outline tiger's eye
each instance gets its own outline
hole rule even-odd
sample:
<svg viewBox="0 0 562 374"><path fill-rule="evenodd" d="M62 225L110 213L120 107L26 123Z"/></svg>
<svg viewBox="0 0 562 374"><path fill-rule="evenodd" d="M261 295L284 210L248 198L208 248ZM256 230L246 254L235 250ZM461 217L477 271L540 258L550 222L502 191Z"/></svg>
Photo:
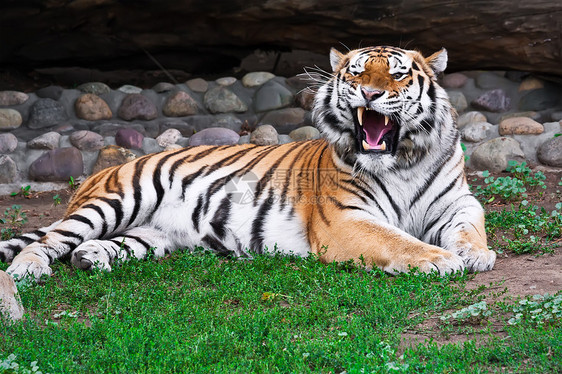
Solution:
<svg viewBox="0 0 562 374"><path fill-rule="evenodd" d="M392 78L396 80L397 80L405 76L405 74L403 73L394 73L393 75L392 73Z"/></svg>

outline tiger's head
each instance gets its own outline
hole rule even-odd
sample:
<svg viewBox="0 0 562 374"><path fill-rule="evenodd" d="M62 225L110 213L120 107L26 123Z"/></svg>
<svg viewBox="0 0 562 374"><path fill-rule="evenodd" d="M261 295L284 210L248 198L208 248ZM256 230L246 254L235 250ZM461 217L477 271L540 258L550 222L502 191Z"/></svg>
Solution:
<svg viewBox="0 0 562 374"><path fill-rule="evenodd" d="M410 167L422 159L436 147L446 148L456 135L456 129L453 123L453 113L446 92L436 83L436 77L446 69L447 53L445 49L425 58L418 52L391 47L382 46L353 50L344 55L333 48L330 57L333 74L319 88L315 98L313 113L315 123L325 138L333 145L338 156L345 162L361 169L373 172Z"/></svg>

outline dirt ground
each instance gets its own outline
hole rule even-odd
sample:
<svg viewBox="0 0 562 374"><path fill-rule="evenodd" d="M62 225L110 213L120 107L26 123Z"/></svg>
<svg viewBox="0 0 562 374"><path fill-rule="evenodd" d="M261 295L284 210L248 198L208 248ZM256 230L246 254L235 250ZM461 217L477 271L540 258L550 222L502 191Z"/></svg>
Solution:
<svg viewBox="0 0 562 374"><path fill-rule="evenodd" d="M518 296L549 293L553 294L562 289L562 249L559 245L552 254L548 253L539 255L518 255L507 252L498 255L496 263L492 271L476 274L474 279L470 281L468 287L476 288L482 285L488 286L492 285L488 292L500 291L507 287L509 295ZM21 205L29 221L23 226L23 231L31 231L49 225L63 216L72 191L66 190L37 193L31 193L29 197L20 196L0 196L0 218L6 209L14 205ZM543 206L549 211L553 209L555 204L561 201L561 195L562 186L557 185L562 175L562 169L543 171L547 177L546 183L548 188L542 196L529 196L529 201L539 206ZM502 209L506 207L499 202L492 205L487 205L485 209ZM468 173L468 183L475 183L476 174ZM55 205L53 196L58 194L61 200L61 204Z"/></svg>

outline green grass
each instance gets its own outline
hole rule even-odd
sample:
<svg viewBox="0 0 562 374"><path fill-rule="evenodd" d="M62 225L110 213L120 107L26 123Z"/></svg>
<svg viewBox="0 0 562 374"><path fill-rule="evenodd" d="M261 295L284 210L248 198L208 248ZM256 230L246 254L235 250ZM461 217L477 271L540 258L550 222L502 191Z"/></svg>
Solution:
<svg viewBox="0 0 562 374"><path fill-rule="evenodd" d="M532 369L536 372L552 372L562 370L562 333L559 316L551 315L547 322L530 330L528 314L523 314L517 324L507 323L515 314L514 305L492 304L493 314L465 324L439 318L482 301L481 289L469 291L465 288L469 275L443 277L414 273L390 276L378 271L367 272L347 264L322 264L313 258L276 257L258 256L252 261L224 260L212 254L179 252L169 258L157 261L131 261L109 273L89 273L73 269L68 265L56 264L54 276L41 285L34 285L19 292L28 313L22 322L10 325L0 321L0 369L17 361L19 369L5 372L23 372L34 364L42 373L85 372L123 373L128 372L349 372L479 372ZM440 346L431 342L408 348L400 344L402 332L423 331L423 323L438 320L430 332L435 338L444 339L451 334L466 334L480 338L466 343ZM492 323L501 325L510 338L496 335Z"/></svg>

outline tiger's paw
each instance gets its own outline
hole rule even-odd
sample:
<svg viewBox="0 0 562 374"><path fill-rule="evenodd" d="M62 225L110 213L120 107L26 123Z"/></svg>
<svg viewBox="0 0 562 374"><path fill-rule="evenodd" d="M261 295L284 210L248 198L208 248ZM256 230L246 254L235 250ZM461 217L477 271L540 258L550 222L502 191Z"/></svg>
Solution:
<svg viewBox="0 0 562 374"><path fill-rule="evenodd" d="M495 263L496 258L496 254L494 251L487 249L472 249L467 251L466 255L462 257L465 265L469 272L477 272L488 271L492 269Z"/></svg>
<svg viewBox="0 0 562 374"><path fill-rule="evenodd" d="M26 258L18 261L16 256L14 262L10 265L6 271L9 274L17 281L19 280L30 279L36 282L40 282L44 276L51 276L52 272L51 268L46 264L38 256L37 259L31 258L33 256L26 256Z"/></svg>
<svg viewBox="0 0 562 374"><path fill-rule="evenodd" d="M402 266L393 264L384 268L383 270L394 274L398 272L406 272L413 268L418 268L421 272L429 273L434 271L442 275L465 271L465 264L462 258L455 254L435 247L435 248L428 251L422 256L409 259L411 260L405 262Z"/></svg>
<svg viewBox="0 0 562 374"><path fill-rule="evenodd" d="M111 271L110 261L106 251L96 241L92 240L84 243L77 247L71 254L71 263L78 268L85 270L90 270L97 269L105 271Z"/></svg>

